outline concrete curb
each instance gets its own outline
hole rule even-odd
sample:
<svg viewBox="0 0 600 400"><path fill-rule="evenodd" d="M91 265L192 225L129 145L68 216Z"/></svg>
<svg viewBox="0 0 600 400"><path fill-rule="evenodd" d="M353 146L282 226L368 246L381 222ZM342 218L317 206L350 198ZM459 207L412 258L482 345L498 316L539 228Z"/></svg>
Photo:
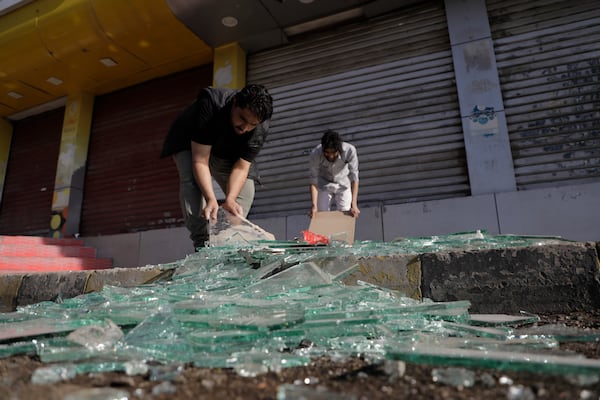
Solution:
<svg viewBox="0 0 600 400"><path fill-rule="evenodd" d="M402 254L404 255L391 255L372 257L365 257L358 260L358 270L343 280L345 284L354 285L358 280L367 282L390 289L398 291L408 297L419 299L423 298L421 289L422 269L420 256Z"/></svg>
<svg viewBox="0 0 600 400"><path fill-rule="evenodd" d="M105 285L124 286L135 286L150 282L165 273L165 269L159 265L136 268L118 268L103 270L69 271L42 273L15 273L0 275L0 312L10 312L15 310L17 306L22 306L45 301L55 301L59 298L70 298L87 293L101 290Z"/></svg>
<svg viewBox="0 0 600 400"><path fill-rule="evenodd" d="M19 290L22 284L23 279L24 275L14 274L7 274L0 276L0 312L6 312L13 311L18 304L17 301Z"/></svg>
<svg viewBox="0 0 600 400"><path fill-rule="evenodd" d="M521 311L536 313L554 313L586 310L600 306L600 265L596 243L574 243L556 245L455 252L430 253L421 255L423 296L437 301L470 300L472 304L471 311L479 313L513 313Z"/></svg>
<svg viewBox="0 0 600 400"><path fill-rule="evenodd" d="M439 302L462 300L469 300L471 304L470 313L517 313L521 311L536 313L558 313L594 309L600 307L600 266L598 244L582 242L564 244L465 251L461 250L420 254L416 256L398 255L360 258L358 270L343 280L349 285L361 280L399 291L409 297L420 299L427 298Z"/></svg>
<svg viewBox="0 0 600 400"><path fill-rule="evenodd" d="M326 270L335 269L336 264L347 265L358 264L358 269L343 279L346 284L355 284L359 280L398 291L406 296L418 299L428 298L435 301L469 300L472 304L470 311L478 313L515 313L521 311L536 313L553 313L588 310L600 306L600 276L599 245L595 243L579 242L571 243L496 249L447 251L414 255L403 254L362 257L323 258L313 261ZM0 312L14 311L16 307L43 301L53 301L60 297L67 298L99 290L105 285L124 286L129 287L153 282L173 273L172 264L168 267L158 265L135 268L117 268L105 270L0 275Z"/></svg>

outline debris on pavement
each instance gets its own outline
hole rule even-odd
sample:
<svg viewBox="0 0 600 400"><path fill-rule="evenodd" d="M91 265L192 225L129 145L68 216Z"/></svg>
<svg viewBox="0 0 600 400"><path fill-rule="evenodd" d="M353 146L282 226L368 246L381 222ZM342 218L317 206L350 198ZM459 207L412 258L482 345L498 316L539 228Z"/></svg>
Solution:
<svg viewBox="0 0 600 400"><path fill-rule="evenodd" d="M541 244L563 240L559 238L493 236L477 231L429 238L404 238L394 242L357 242L352 245L335 243L330 246L312 246L307 243L260 240L238 242L202 249L182 260L162 266L174 272L155 282L130 288L106 285L102 290L68 299L60 299L19 307L15 312L0 314L0 357L35 354L45 364L32 374L32 384L57 382L93 372L119 371L128 375L153 374L155 380L168 380L184 363L199 367L232 369L241 376L253 377L291 367L309 365L313 359L325 356L340 361L359 356L374 365L395 365L395 375L402 375L403 362L436 365L434 380L468 386L475 377L464 369L482 367L508 371L531 371L569 376L586 382L600 375L600 361L558 349L561 342L600 342L600 332L555 325L536 326L538 316L525 312L518 315L469 314L469 300L442 302L408 297L404 293L367 282L348 285L341 280L357 268L356 257L366 255L437 251L450 248L492 248ZM282 385L282 395L302 389ZM314 262L325 257L338 261L326 264Z"/></svg>

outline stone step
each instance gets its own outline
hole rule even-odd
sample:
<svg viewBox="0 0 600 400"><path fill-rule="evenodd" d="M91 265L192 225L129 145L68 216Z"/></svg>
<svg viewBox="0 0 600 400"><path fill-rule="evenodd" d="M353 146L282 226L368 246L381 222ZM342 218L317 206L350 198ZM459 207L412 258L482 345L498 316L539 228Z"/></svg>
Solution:
<svg viewBox="0 0 600 400"><path fill-rule="evenodd" d="M48 245L30 244L32 243L12 244L0 243L0 256L25 257L71 257L92 258L96 258L96 248L88 247L77 245L60 245L54 244Z"/></svg>
<svg viewBox="0 0 600 400"><path fill-rule="evenodd" d="M4 274L11 273L22 273L43 272L48 273L58 271L73 271L107 269L112 267L112 260L108 258L97 258L96 249L84 246L83 240L76 238L58 238L27 236L0 236L0 273Z"/></svg>
<svg viewBox="0 0 600 400"><path fill-rule="evenodd" d="M112 260L107 258L93 258L71 257L26 257L0 256L0 271L5 272L40 272L63 271L71 271L97 269L106 269L112 267Z"/></svg>
<svg viewBox="0 0 600 400"><path fill-rule="evenodd" d="M72 246L83 246L84 243L82 239L74 238L53 238L49 237L27 236L0 236L0 245L7 244L18 244L41 245L49 245Z"/></svg>

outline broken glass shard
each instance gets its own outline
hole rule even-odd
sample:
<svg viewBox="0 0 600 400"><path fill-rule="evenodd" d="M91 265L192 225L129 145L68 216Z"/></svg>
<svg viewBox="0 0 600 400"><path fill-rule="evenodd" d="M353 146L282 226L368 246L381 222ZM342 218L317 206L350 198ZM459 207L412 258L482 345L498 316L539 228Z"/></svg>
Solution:
<svg viewBox="0 0 600 400"><path fill-rule="evenodd" d="M507 370L570 374L590 374L595 375L600 374L600 360L590 359L580 356L559 356L548 354L478 350L458 348L446 348L442 347L414 345L394 348L390 347L386 348L386 357L395 360L409 361L421 363L458 366L493 368L501 370Z"/></svg>
<svg viewBox="0 0 600 400"><path fill-rule="evenodd" d="M246 247L251 246L253 242L257 242L263 240L275 240L274 236L260 227L252 223L243 217L234 215L230 213L221 207L219 207L216 220L210 220L209 238L210 246L229 246L238 245L242 247Z"/></svg>

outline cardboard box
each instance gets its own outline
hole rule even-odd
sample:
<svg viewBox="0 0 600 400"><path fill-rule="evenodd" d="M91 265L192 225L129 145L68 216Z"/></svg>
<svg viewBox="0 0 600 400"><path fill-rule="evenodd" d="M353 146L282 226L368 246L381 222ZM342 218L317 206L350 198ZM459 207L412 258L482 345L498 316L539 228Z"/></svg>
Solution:
<svg viewBox="0 0 600 400"><path fill-rule="evenodd" d="M328 237L332 240L339 241L344 241L350 244L354 242L355 225L356 220L353 216L346 212L338 211L323 211L317 213L315 217L311 219L310 225L308 230L314 233L320 234Z"/></svg>

